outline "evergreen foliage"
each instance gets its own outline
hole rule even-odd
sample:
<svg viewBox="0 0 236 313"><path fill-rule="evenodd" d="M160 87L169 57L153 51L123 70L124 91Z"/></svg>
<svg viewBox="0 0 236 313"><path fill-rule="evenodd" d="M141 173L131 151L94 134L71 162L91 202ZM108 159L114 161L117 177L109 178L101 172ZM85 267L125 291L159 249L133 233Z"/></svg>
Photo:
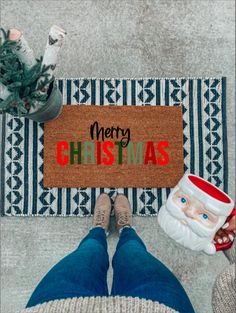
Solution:
<svg viewBox="0 0 236 313"><path fill-rule="evenodd" d="M47 72L50 66L42 66L42 56L40 59L36 59L36 64L32 68L28 69L26 67L21 61L15 52L16 50L17 42L9 40L9 36L10 32L3 29L1 29L4 38L0 44L0 82L8 88L10 95L4 100L2 99L0 94L0 111L9 113L13 115L20 116L27 114L32 106L35 107L37 102L45 102L47 98L47 93L43 91L54 79Z"/></svg>

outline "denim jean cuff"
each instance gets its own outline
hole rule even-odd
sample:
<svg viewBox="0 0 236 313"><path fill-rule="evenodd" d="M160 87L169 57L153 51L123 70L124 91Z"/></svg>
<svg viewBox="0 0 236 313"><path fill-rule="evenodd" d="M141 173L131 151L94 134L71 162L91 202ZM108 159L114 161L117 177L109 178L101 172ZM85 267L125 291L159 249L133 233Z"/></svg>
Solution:
<svg viewBox="0 0 236 313"><path fill-rule="evenodd" d="M126 225L124 226L123 227L119 229L119 237L121 235L122 231L126 228L130 228L136 231L135 227L133 226Z"/></svg>
<svg viewBox="0 0 236 313"><path fill-rule="evenodd" d="M104 231L106 235L106 237L108 237L110 233L108 232L110 231L106 231L101 225L96 225L98 226L94 226L89 229L89 231L96 228L102 228Z"/></svg>

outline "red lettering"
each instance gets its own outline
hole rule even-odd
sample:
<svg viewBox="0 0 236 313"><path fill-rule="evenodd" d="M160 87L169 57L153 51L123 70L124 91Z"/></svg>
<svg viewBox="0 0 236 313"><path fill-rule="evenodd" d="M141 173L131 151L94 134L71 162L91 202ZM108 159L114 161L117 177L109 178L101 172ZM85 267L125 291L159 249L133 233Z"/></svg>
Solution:
<svg viewBox="0 0 236 313"><path fill-rule="evenodd" d="M61 165L67 165L69 161L69 156L65 154L63 159L62 153L62 149L67 150L69 150L69 144L65 141L61 141L57 143L57 163Z"/></svg>
<svg viewBox="0 0 236 313"><path fill-rule="evenodd" d="M101 163L101 142L97 142L97 164L100 165Z"/></svg>
<svg viewBox="0 0 236 313"><path fill-rule="evenodd" d="M150 161L154 164L156 164L156 157L155 152L154 145L152 141L148 141L147 144L145 157L144 162L144 164L148 164L149 160Z"/></svg>
<svg viewBox="0 0 236 313"><path fill-rule="evenodd" d="M167 165L169 162L169 157L168 153L164 150L163 151L163 147L166 148L170 147L169 146L169 143L166 141L160 141L158 144L157 148L160 153L162 156L163 157L158 157L157 160L158 164L161 165Z"/></svg>
<svg viewBox="0 0 236 313"><path fill-rule="evenodd" d="M110 150L109 151L108 147L114 148L114 143L110 141L105 141L103 145L103 149L104 153L108 156L108 159L104 157L103 159L103 163L106 165L112 165L114 162L114 156Z"/></svg>

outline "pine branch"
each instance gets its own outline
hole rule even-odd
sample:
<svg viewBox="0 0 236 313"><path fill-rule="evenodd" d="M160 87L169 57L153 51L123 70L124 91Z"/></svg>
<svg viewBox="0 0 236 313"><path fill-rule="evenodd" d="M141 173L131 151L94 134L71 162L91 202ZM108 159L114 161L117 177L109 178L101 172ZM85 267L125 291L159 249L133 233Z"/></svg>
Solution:
<svg viewBox="0 0 236 313"><path fill-rule="evenodd" d="M31 107L34 108L37 102L45 102L47 97L47 93L42 94L42 91L54 80L54 76L48 74L50 66L42 66L42 57L35 60L35 64L29 69L20 59L16 52L17 42L10 40L9 37L10 32L3 29L1 29L3 36L3 40L0 45L0 83L3 89L8 91L4 99L0 100L0 110L2 111L21 116L28 113Z"/></svg>

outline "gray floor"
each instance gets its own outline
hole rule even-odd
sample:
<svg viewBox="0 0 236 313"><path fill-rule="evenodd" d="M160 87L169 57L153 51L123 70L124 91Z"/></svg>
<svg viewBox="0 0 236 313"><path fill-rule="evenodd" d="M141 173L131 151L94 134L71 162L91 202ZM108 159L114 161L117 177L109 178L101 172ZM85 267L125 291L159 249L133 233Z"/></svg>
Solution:
<svg viewBox="0 0 236 313"><path fill-rule="evenodd" d="M216 76L228 76L227 104L230 162L229 166L230 178L230 196L235 197L234 174L235 170L234 103L234 52L234 1L228 0L198 0L132 1L128 0L114 1L97 0L91 1L82 0L78 1L62 0L58 1L38 0L1 0L1 25L6 28L15 26L23 30L26 37L38 56L43 53L46 38L49 27L54 23L66 28L68 35L61 55L57 71L59 77L135 77ZM42 276L51 266L75 247L91 226L91 218L15 218L3 217L1 223L1 313L12 313L23 308L33 288ZM200 253L195 253L182 248L166 237L158 226L156 218L145 218L135 217L134 224L151 252L171 268L184 285L198 313L211 313L211 295L212 285L216 276L227 263L222 253L210 257ZM114 233L109 239L109 249L112 255L117 239ZM109 275L109 285L111 282L111 269Z"/></svg>

